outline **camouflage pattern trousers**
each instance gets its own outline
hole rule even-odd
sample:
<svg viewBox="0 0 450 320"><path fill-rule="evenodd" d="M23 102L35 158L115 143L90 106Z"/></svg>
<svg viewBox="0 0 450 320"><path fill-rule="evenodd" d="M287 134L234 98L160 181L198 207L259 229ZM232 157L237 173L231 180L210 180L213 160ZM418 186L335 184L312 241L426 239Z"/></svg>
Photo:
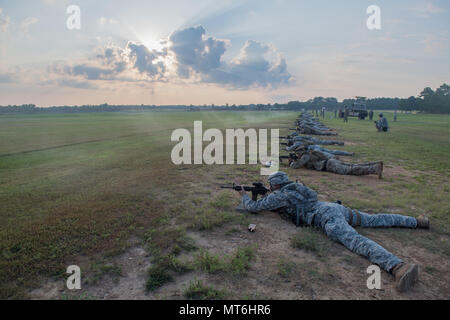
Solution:
<svg viewBox="0 0 450 320"><path fill-rule="evenodd" d="M362 175L377 174L381 168L381 164L378 162L374 162L362 164L354 164L346 163L336 159L328 159L326 166L326 171L335 173L343 175Z"/></svg>
<svg viewBox="0 0 450 320"><path fill-rule="evenodd" d="M353 153L348 152L340 150L331 150L321 147L317 145L313 145L308 147L309 150L314 150L319 151L324 153L328 153L332 155L349 156L353 156Z"/></svg>
<svg viewBox="0 0 450 320"><path fill-rule="evenodd" d="M351 225L355 226L359 225L364 228L394 227L413 228L417 228L417 223L416 219L412 217L394 214L371 214L351 209L336 203L322 202L318 202L311 211L307 213L307 221L311 224L324 230L328 237L342 244L353 252L368 258L372 263L376 264L389 273L394 267L403 261L391 253L375 242L359 234Z"/></svg>

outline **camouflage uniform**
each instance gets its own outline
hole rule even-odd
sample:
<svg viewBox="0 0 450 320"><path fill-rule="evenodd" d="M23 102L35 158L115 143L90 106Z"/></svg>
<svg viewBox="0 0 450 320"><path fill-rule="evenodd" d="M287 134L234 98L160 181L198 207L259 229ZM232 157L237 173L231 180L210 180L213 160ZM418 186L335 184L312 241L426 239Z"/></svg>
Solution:
<svg viewBox="0 0 450 320"><path fill-rule="evenodd" d="M318 145L308 145L306 150L309 151L319 151L325 153L327 153L332 155L349 156L353 156L353 153L345 152L347 151L337 150L331 150L321 147ZM305 143L301 142L297 142L293 144L293 145L286 148L287 151L292 151L305 146Z"/></svg>
<svg viewBox="0 0 450 320"><path fill-rule="evenodd" d="M326 136L337 135L337 133L332 132L328 131L324 131L307 125L302 125L298 130L300 133L305 134L322 135Z"/></svg>
<svg viewBox="0 0 450 320"><path fill-rule="evenodd" d="M381 162L374 162L362 164L352 164L344 162L334 158L334 155L323 151L314 150L300 153L299 159L291 163L290 166L294 169L298 169L302 167L309 169L314 169L314 170L331 172L343 175L360 175L379 174L382 169Z"/></svg>
<svg viewBox="0 0 450 320"><path fill-rule="evenodd" d="M342 141L328 140L322 140L309 136L298 136L298 133L297 136L293 136L291 140L292 140L295 142L306 142L315 144L320 145L344 145L344 142Z"/></svg>
<svg viewBox="0 0 450 320"><path fill-rule="evenodd" d="M381 164L378 162L373 162L361 164L356 164L346 163L339 160L333 158L328 160L326 164L326 171L335 173L343 175L355 175L359 176L362 175L379 174Z"/></svg>
<svg viewBox="0 0 450 320"><path fill-rule="evenodd" d="M242 197L243 206L249 211L254 212L269 211L280 211L293 220L300 211L300 225L305 226L309 225L321 228L332 239L342 244L351 251L366 257L373 263L378 265L385 270L389 272L402 261L375 242L359 234L352 226L360 226L365 228L374 227L394 227L417 228L417 220L413 217L391 214L369 214L348 208L336 203L318 201L317 193L304 185L291 182L285 173L279 172L269 176L269 184L274 185L279 184L284 186L257 201L252 201L247 194Z"/></svg>
<svg viewBox="0 0 450 320"><path fill-rule="evenodd" d="M382 131L387 132L389 129L388 122L386 118L384 117L380 117L382 118L378 121L376 121L376 126L378 130L378 131Z"/></svg>

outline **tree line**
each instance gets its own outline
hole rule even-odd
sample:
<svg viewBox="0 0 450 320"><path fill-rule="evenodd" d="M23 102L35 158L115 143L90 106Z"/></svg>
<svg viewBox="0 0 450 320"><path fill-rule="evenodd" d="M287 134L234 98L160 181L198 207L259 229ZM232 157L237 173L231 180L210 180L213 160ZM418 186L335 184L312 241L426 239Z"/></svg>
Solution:
<svg viewBox="0 0 450 320"><path fill-rule="evenodd" d="M450 85L444 84L438 88L434 91L429 87L425 88L417 97L412 96L407 99L402 99L399 104L399 110L411 111L413 110L430 113L450 113Z"/></svg>
<svg viewBox="0 0 450 320"><path fill-rule="evenodd" d="M158 106L154 105L110 105L106 104L96 105L68 106L56 106L44 108L32 104L0 106L0 114L59 113L102 112L130 112L153 111L225 111L229 110L240 111L262 111L285 110L317 110L324 107L328 110L338 110L346 107L350 107L359 100L355 99L344 99L341 103L335 97L316 97L305 101L291 101L286 104L273 104L225 105L173 105ZM450 113L450 88L447 84L443 84L434 91L428 87L423 90L417 97L412 96L406 99L398 98L379 98L367 99L365 102L368 110L392 110L415 111L430 113Z"/></svg>

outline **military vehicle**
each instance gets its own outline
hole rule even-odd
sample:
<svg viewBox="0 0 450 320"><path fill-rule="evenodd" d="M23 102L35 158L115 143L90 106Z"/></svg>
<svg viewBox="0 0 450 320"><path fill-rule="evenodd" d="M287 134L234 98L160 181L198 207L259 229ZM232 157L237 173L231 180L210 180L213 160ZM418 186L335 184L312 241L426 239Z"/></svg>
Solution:
<svg viewBox="0 0 450 320"><path fill-rule="evenodd" d="M357 96L355 101L352 105L349 111L349 116L357 117L361 120L364 120L368 115L368 113L366 103L366 97L359 97Z"/></svg>
<svg viewBox="0 0 450 320"><path fill-rule="evenodd" d="M367 117L369 113L368 114L366 103L366 97L361 97L357 96L355 101L349 108L348 106L349 113L349 117L358 117L358 119L363 120ZM345 109L340 111L339 117L343 119L344 115Z"/></svg>

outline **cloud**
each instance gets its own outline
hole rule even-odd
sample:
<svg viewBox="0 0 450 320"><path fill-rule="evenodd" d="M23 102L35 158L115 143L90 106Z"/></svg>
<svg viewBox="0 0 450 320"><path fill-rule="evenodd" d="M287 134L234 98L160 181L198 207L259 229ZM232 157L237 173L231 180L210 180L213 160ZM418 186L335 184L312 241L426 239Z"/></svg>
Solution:
<svg viewBox="0 0 450 320"><path fill-rule="evenodd" d="M58 74L63 75L67 75L76 77L80 77L89 80L106 80L111 79L112 75L115 73L114 70L93 65L86 64L82 63L83 64L77 64L72 66L64 64L55 64L52 69L52 71Z"/></svg>
<svg viewBox="0 0 450 320"><path fill-rule="evenodd" d="M224 85L230 88L243 89L250 87L275 87L288 84L291 77L287 69L287 63L275 47L250 40L245 43L238 56L228 62L221 60L229 44L229 40L223 40L205 36L206 32L202 26L197 26L174 31L163 44L163 50L150 49L142 44L129 41L124 48L110 45L100 50L96 56L91 60L73 65L62 64L55 64L52 69L57 73L89 80L147 81L177 81L186 81L192 83L214 83Z"/></svg>
<svg viewBox="0 0 450 320"><path fill-rule="evenodd" d="M259 86L267 87L268 86L276 87L283 84L287 84L291 78L291 76L287 70L287 65L285 59L279 54L275 48L264 45L256 41L249 40L245 44L240 53L239 57L233 60L229 67L227 72L229 76L225 78L217 78L213 79L218 82L224 82L238 87ZM275 57L271 60L268 60L267 55L272 55Z"/></svg>
<svg viewBox="0 0 450 320"><path fill-rule="evenodd" d="M188 78L191 72L207 73L213 69L219 68L221 65L221 56L226 52L226 41L215 39L211 37L207 38L205 36L205 29L201 26L196 27L192 27L176 31L168 38L171 44L170 50L175 54L178 68L178 75L184 78Z"/></svg>
<svg viewBox="0 0 450 320"><path fill-rule="evenodd" d="M20 27L22 31L26 33L28 32L28 28L32 25L38 22L39 20L37 18L33 17L28 17L21 22Z"/></svg>
<svg viewBox="0 0 450 320"><path fill-rule="evenodd" d="M165 71L165 66L163 61L159 60L165 54L156 51L148 49L147 47L141 44L137 44L130 41L127 45L128 52L128 56L133 67L137 69L140 73L144 73L152 78L156 76L162 78Z"/></svg>
<svg viewBox="0 0 450 320"><path fill-rule="evenodd" d="M82 89L95 89L98 87L96 86L90 82L84 81L79 81L72 79L59 79L55 81L58 85L62 86L75 88Z"/></svg>
<svg viewBox="0 0 450 320"><path fill-rule="evenodd" d="M244 88L252 86L273 87L288 83L291 76L288 72L286 62L277 51L274 47L267 46L255 41L250 40L246 42L240 53L239 57L233 59L231 63L227 63L221 60L226 50L228 42L225 40L215 39L211 37L205 37L205 30L202 26L198 26L176 31L170 36L169 40L171 44L170 49L174 54L176 59L178 75L183 78L187 78L191 76L192 72L200 74L201 81L228 85L235 88ZM276 58L270 61L265 57L270 54Z"/></svg>
<svg viewBox="0 0 450 320"><path fill-rule="evenodd" d="M0 31L5 32L7 31L10 21L10 17L3 14L3 10L4 9L0 8Z"/></svg>

